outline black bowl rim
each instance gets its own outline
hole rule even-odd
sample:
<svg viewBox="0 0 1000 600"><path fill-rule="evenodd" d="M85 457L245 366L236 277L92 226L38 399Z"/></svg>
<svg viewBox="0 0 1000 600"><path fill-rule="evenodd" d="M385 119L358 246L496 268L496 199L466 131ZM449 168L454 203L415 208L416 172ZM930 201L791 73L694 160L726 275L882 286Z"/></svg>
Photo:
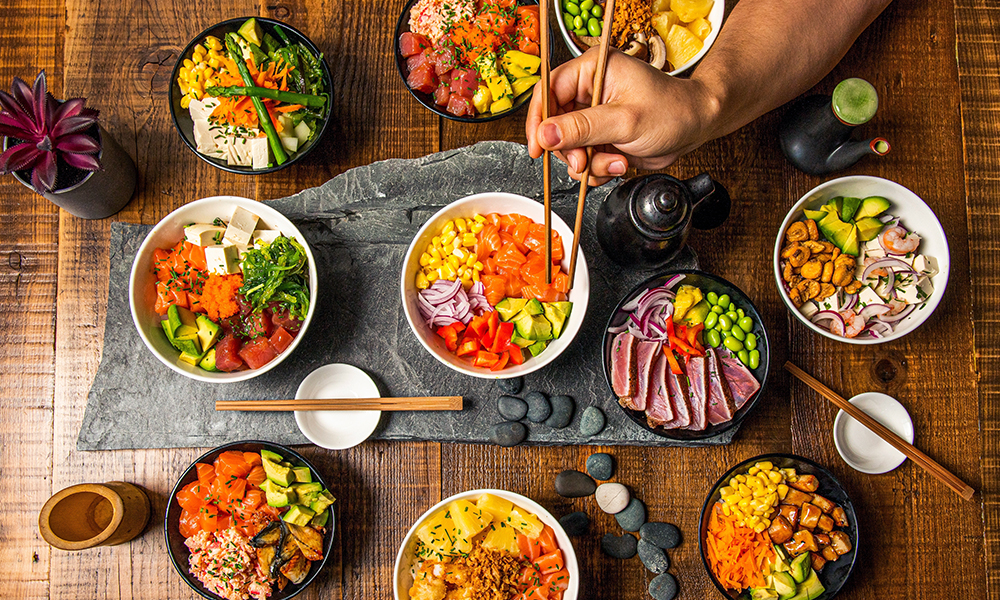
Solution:
<svg viewBox="0 0 1000 600"><path fill-rule="evenodd" d="M308 37L296 28L284 22L269 18L253 15L224 20L204 29L187 44L179 56L171 73L170 83L167 93L167 98L173 124L184 143L201 159L207 163L226 172L248 175L257 175L271 173L285 168L297 162L309 154L318 146L332 119L333 82L331 73L325 59L320 51ZM241 24L251 18L272 26L279 25L296 36L314 53L321 58L320 62L330 95L324 120L321 129L308 148L298 152L283 164L256 170L246 167L230 166L223 161L201 154L193 143L187 138L178 120L179 99L175 104L174 91L180 92L176 82L179 70L183 65L183 61L193 53L193 48L214 30L220 27Z"/></svg>
<svg viewBox="0 0 1000 600"><path fill-rule="evenodd" d="M846 574L834 585L829 587L815 600L830 600L837 595L852 573L856 560L860 537L860 530L853 504L847 491L836 477L827 469L813 460L792 453L766 453L744 460L728 470L711 488L703 504L699 518L699 554L711 581L726 598L733 600L734 598L721 584L715 576L705 556L703 533L706 515L717 490L737 472L757 462L777 458L794 461L807 465L825 477L831 487L843 494L845 501L841 504L845 511L849 521L848 530L853 530L854 537ZM735 598L742 598L742 591Z"/></svg>
<svg viewBox="0 0 1000 600"><path fill-rule="evenodd" d="M196 471L196 464L204 461L209 457L237 446L254 445L289 456L299 461L302 465L307 466L325 488L330 489L324 477L311 462L290 447L261 440L242 440L228 443L209 450L197 458L186 468L178 479L167 500L163 528L168 554L175 569L187 585L201 596L210 600L222 600L220 596L207 591L190 573L186 566L181 565L171 549L169 526L173 517L179 519L178 508L174 499L184 484L185 479L192 471ZM296 587L288 595L280 596L281 600L287 600L299 594L311 584L326 565L331 553L336 521L335 510L331 505L328 531L324 537L324 555L317 566L311 569L305 580L299 584L288 584L281 593ZM272 594L269 598L274 598L276 594Z"/></svg>
<svg viewBox="0 0 1000 600"><path fill-rule="evenodd" d="M760 313L747 294L735 285L721 277L697 269L666 270L653 275L630 290L615 307L607 322L602 339L602 358L605 380L611 393L615 396L611 377L610 366L607 354L610 338L608 331L625 304L659 279L667 279L676 275L695 275L709 279L734 291L743 299L753 312L760 331L758 339L762 339L766 354L762 352L766 359L762 361L763 374L759 381L760 387L756 394L741 407L730 421L717 425L710 425L701 431L655 428L649 426L644 417L644 413L628 409L615 402L616 406L638 425L644 429L659 436L678 441L699 441L717 436L740 424L752 410L762 396L770 373L770 345L767 331Z"/></svg>
<svg viewBox="0 0 1000 600"><path fill-rule="evenodd" d="M451 120L464 123L484 123L504 118L520 110L529 103L533 93L533 88L524 92L516 100L514 106L510 109L501 113L484 117L459 117L439 108L431 99L432 95L419 92L410 88L407 84L407 74L404 69L406 59L402 57L399 47L399 39L402 33L409 31L408 24L408 17L410 10L419 0L408 0L405 5L397 22L393 42L393 49L397 70L405 88L422 106L439 116ZM539 0L517 0L519 5L537 5ZM550 43L550 57L552 52Z"/></svg>

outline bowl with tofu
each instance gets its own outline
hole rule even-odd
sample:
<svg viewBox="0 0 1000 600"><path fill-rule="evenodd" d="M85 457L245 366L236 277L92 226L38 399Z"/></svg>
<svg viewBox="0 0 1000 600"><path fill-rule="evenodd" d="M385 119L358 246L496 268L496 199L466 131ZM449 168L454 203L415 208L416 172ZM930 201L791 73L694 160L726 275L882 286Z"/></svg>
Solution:
<svg viewBox="0 0 1000 600"><path fill-rule="evenodd" d="M915 330L931 316L944 296L950 272L950 255L946 234L932 209L916 194L898 183L872 176L851 176L832 180L814 188L795 203L782 223L774 247L773 267L779 293L792 314L809 329L831 339L854 344L878 344L897 339Z"/></svg>
<svg viewBox="0 0 1000 600"><path fill-rule="evenodd" d="M227 20L207 28L190 41L181 53L171 75L168 101L173 122L184 143L200 158L215 167L229 172L253 175L274 172L301 160L317 146L332 118L332 77L321 52L306 35L286 23L261 17L244 17ZM243 76L225 48L228 34L237 43L249 76L253 78L263 106L274 129L272 136L260 119L254 100L230 91L243 85Z"/></svg>
<svg viewBox="0 0 1000 600"><path fill-rule="evenodd" d="M251 379L277 366L297 348L313 317L318 290L318 280L315 261L306 239L286 217L266 204L235 196L215 196L194 201L173 211L151 229L137 251L130 274L129 300L133 322L145 346L161 363L182 376L209 383L229 383Z"/></svg>
<svg viewBox="0 0 1000 600"><path fill-rule="evenodd" d="M556 518L539 504L521 494L497 489L476 489L456 494L437 503L419 517L404 537L396 556L393 581L394 600L406 600L433 597L480 597L483 583L495 586L503 597L549 598L576 600L579 593L579 565L570 539Z"/></svg>

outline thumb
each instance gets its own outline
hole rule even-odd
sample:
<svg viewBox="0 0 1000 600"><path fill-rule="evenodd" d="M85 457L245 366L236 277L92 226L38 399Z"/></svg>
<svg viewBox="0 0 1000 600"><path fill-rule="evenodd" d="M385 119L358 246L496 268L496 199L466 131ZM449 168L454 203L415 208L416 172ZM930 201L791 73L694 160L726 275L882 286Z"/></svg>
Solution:
<svg viewBox="0 0 1000 600"><path fill-rule="evenodd" d="M635 141L636 135L636 117L631 111L612 104L606 104L595 107L578 110L552 117L542 122L538 129L537 136L538 143L547 150L564 150L589 146L622 144Z"/></svg>

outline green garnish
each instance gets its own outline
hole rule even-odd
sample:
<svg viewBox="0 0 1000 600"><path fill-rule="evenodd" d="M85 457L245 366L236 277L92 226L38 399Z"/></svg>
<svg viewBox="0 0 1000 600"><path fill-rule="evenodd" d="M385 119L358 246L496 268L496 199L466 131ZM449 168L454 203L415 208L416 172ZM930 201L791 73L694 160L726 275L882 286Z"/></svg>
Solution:
<svg viewBox="0 0 1000 600"><path fill-rule="evenodd" d="M307 284L307 259L304 247L296 240L280 235L272 243L264 245L260 248L249 249L244 255L241 262L244 284L240 291L256 313L260 312L274 302L291 316L304 320L308 311L310 299Z"/></svg>

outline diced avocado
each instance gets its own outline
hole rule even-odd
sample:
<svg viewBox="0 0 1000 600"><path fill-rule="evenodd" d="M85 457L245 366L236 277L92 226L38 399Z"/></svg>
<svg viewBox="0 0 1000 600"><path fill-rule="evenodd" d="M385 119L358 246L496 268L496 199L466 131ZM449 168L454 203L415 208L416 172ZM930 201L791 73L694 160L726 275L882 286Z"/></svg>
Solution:
<svg viewBox="0 0 1000 600"><path fill-rule="evenodd" d="M211 347L198 364L199 367L207 371L213 372L217 372L219 371L216 365L216 349Z"/></svg>
<svg viewBox="0 0 1000 600"><path fill-rule="evenodd" d="M880 196L870 196L862 200L859 208L854 216L855 221L868 217L876 217L888 209L891 204L888 199Z"/></svg>
<svg viewBox="0 0 1000 600"><path fill-rule="evenodd" d="M255 18L250 18L242 24L238 31L238 33L243 39L252 44L259 46L262 44L261 40L263 36L262 30Z"/></svg>
<svg viewBox="0 0 1000 600"><path fill-rule="evenodd" d="M323 488L321 483L315 482L311 483L295 483L291 485L291 489L295 490L298 502L307 505L316 500Z"/></svg>
<svg viewBox="0 0 1000 600"><path fill-rule="evenodd" d="M835 245L842 250L843 245L853 228L853 225L845 223L835 214L831 213L817 224L823 235Z"/></svg>
<svg viewBox="0 0 1000 600"><path fill-rule="evenodd" d="M778 595L775 591L768 588L752 588L751 593L751 600L778 600Z"/></svg>
<svg viewBox="0 0 1000 600"><path fill-rule="evenodd" d="M198 327L198 337L203 351L210 349L220 335L221 328L206 315L199 315L196 320Z"/></svg>
<svg viewBox="0 0 1000 600"><path fill-rule="evenodd" d="M825 210L829 212L835 213L839 216L841 205L843 200L843 196L837 196L828 200L825 206L820 210Z"/></svg>
<svg viewBox="0 0 1000 600"><path fill-rule="evenodd" d="M703 323L708 314L711 310L711 307L706 300L702 300L689 309L683 320L686 323L693 325Z"/></svg>
<svg viewBox="0 0 1000 600"><path fill-rule="evenodd" d="M850 231L847 238L845 240L841 249L843 253L853 256L858 256L860 251L859 232L857 225L851 225Z"/></svg>
<svg viewBox="0 0 1000 600"><path fill-rule="evenodd" d="M310 509L301 505L297 504L292 506L283 516L282 519L287 522L293 523L297 525L304 526L308 525L310 521L316 514Z"/></svg>
<svg viewBox="0 0 1000 600"><path fill-rule="evenodd" d="M789 565L783 553L779 553L776 551L776 557L772 565L772 569L775 573L780 572L787 572L789 569ZM777 544L773 546L777 549Z"/></svg>
<svg viewBox="0 0 1000 600"><path fill-rule="evenodd" d="M566 319L566 317L558 307L551 303L543 303L544 315L551 325L552 333L553 338L558 338L563 330Z"/></svg>
<svg viewBox="0 0 1000 600"><path fill-rule="evenodd" d="M771 544L777 557L781 560L787 562L788 556L784 548L777 544Z"/></svg>
<svg viewBox="0 0 1000 600"><path fill-rule="evenodd" d="M818 576L815 570L812 570L807 580L799 587L806 592L809 600L814 600L825 592L825 588L820 581Z"/></svg>
<svg viewBox="0 0 1000 600"><path fill-rule="evenodd" d="M270 480L283 487L287 487L294 481L292 469L276 463L269 459L262 457L262 462L266 477Z"/></svg>
<svg viewBox="0 0 1000 600"><path fill-rule="evenodd" d="M294 504L297 499L294 490L279 485L273 484L264 488L266 501L269 506L280 508Z"/></svg>
<svg viewBox="0 0 1000 600"><path fill-rule="evenodd" d="M525 305L522 311L532 316L536 315L540 315L544 313L544 308L541 302L534 298L531 298Z"/></svg>
<svg viewBox="0 0 1000 600"><path fill-rule="evenodd" d="M278 463L279 464L290 469L294 468L295 466L293 463L287 460L283 460Z"/></svg>
<svg viewBox="0 0 1000 600"><path fill-rule="evenodd" d="M292 469L294 478L297 483L312 483L312 477L311 470L307 467L293 467Z"/></svg>
<svg viewBox="0 0 1000 600"><path fill-rule="evenodd" d="M825 211L821 210L816 210L804 209L803 212L805 217L810 220L819 221L828 214L830 214Z"/></svg>
<svg viewBox="0 0 1000 600"><path fill-rule="evenodd" d="M528 340L535 340L531 337L533 326L533 321L532 316L521 310L512 320L515 326L515 335Z"/></svg>
<svg viewBox="0 0 1000 600"><path fill-rule="evenodd" d="M161 323L162 328L169 342L173 345L174 341L173 331L173 327L169 319L163 319Z"/></svg>
<svg viewBox="0 0 1000 600"><path fill-rule="evenodd" d="M310 507L314 512L319 513L325 510L334 503L335 500L329 490L322 490L314 501L310 505Z"/></svg>
<svg viewBox="0 0 1000 600"><path fill-rule="evenodd" d="M537 357L547 346L549 342L542 340L544 341L538 341L531 345L528 349L533 357Z"/></svg>
<svg viewBox="0 0 1000 600"><path fill-rule="evenodd" d="M804 582L807 578L811 569L811 560L810 553L806 552L796 557L791 561L789 573L795 581L795 582L800 583Z"/></svg>
<svg viewBox="0 0 1000 600"><path fill-rule="evenodd" d="M543 316L539 314L531 317L532 327L529 335L524 337L538 341L543 340L550 340L554 338L552 324Z"/></svg>
<svg viewBox="0 0 1000 600"><path fill-rule="evenodd" d="M197 367L203 357L203 353L192 354L187 351L182 351L179 357L179 361L189 364ZM191 344L195 343L186 341L182 343L188 344L189 343Z"/></svg>
<svg viewBox="0 0 1000 600"><path fill-rule="evenodd" d="M203 355L199 346L197 339L185 339L175 338L172 345L177 349L181 351L182 355L188 355L187 358L182 358L183 361L195 365L199 362Z"/></svg>
<svg viewBox="0 0 1000 600"><path fill-rule="evenodd" d="M262 449L260 453L262 459L267 459L275 463L280 463L284 460L282 456L276 453L266 449Z"/></svg>
<svg viewBox="0 0 1000 600"><path fill-rule="evenodd" d="M564 317L569 318L572 312L573 303L568 301L562 301L560 302L553 302L549 303L560 310Z"/></svg>
<svg viewBox="0 0 1000 600"><path fill-rule="evenodd" d="M168 309L167 316L173 339L196 339L198 331L198 325L194 313L187 309L176 305L171 305Z"/></svg>
<svg viewBox="0 0 1000 600"><path fill-rule="evenodd" d="M524 348L531 346L535 341L524 338L520 336L515 332L512 337L512 342L519 347Z"/></svg>
<svg viewBox="0 0 1000 600"><path fill-rule="evenodd" d="M861 242L866 242L875 239L882 230L885 225L875 217L866 217L859 220L855 223L858 229L858 237Z"/></svg>
<svg viewBox="0 0 1000 600"><path fill-rule="evenodd" d="M310 522L310 526L315 527L325 527L329 520L330 516L330 512L325 510L318 513L314 516Z"/></svg>
<svg viewBox="0 0 1000 600"><path fill-rule="evenodd" d="M796 583L790 574L786 572L775 572L773 575L773 583L774 589L779 596L783 596L793 594L796 592Z"/></svg>
<svg viewBox="0 0 1000 600"><path fill-rule="evenodd" d="M509 321L523 309L528 302L526 299L512 298L505 298L498 303L495 308L499 313L501 318L505 321Z"/></svg>
<svg viewBox="0 0 1000 600"><path fill-rule="evenodd" d="M854 197L846 197L842 200L840 215L842 220L849 221L854 217L861 203L861 199Z"/></svg>

